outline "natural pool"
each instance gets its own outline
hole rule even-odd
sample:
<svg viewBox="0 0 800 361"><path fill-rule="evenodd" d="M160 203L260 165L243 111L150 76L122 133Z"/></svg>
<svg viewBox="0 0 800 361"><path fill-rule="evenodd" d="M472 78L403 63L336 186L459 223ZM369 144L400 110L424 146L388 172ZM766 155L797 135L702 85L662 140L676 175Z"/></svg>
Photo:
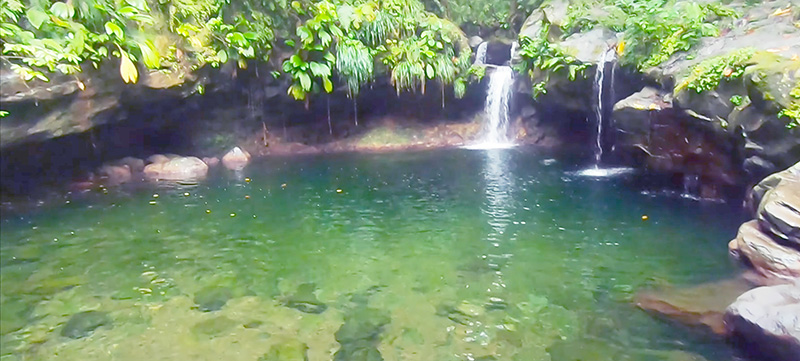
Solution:
<svg viewBox="0 0 800 361"><path fill-rule="evenodd" d="M501 150L456 150L375 155L356 154L262 160L238 174L219 171L199 186L123 187L71 198L61 206L4 214L0 230L1 360L303 360L399 360L692 360L684 351L699 354L710 360L731 360L733 352L722 342L652 318L630 304L634 291L666 284L687 285L729 277L736 271L726 257L726 242L734 236L741 217L738 204L702 203L675 196L644 194L628 176L598 180L574 175L577 166L531 150L518 148Z"/></svg>

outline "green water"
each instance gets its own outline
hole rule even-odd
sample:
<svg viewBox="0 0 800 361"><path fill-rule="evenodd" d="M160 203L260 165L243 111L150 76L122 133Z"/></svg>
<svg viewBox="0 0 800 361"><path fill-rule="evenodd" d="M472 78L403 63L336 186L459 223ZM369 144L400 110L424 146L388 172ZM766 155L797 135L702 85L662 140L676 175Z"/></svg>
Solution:
<svg viewBox="0 0 800 361"><path fill-rule="evenodd" d="M668 284L687 285L729 277L735 272L726 255L726 242L733 237L740 218L737 205L699 202L668 195L644 194L629 177L598 180L571 175L576 166L524 149L488 151L451 150L435 152L269 159L251 165L240 175L217 170L200 186L125 187L60 200L61 205L4 215L0 232L2 304L1 360L211 360L403 360L689 360L687 351L714 360L731 360L732 352L723 342L653 318L630 304L635 291ZM74 315L86 310L105 317L86 330L74 330Z"/></svg>

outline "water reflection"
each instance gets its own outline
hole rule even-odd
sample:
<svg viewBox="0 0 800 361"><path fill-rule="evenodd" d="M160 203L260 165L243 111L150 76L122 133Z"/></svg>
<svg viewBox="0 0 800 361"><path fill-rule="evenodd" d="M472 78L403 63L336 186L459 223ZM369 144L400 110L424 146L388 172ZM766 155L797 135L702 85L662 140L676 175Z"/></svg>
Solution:
<svg viewBox="0 0 800 361"><path fill-rule="evenodd" d="M513 213L512 207L513 203L512 189L516 186L509 170L510 151L501 149L490 149L485 152L485 164L483 173L485 184L485 193L486 199L482 207L483 214L488 218L487 222L490 228L486 238L489 247L483 257L486 261L489 269L494 272L491 285L487 287L488 297L486 305L488 309L505 308L505 291L506 286L503 274L504 267L511 261L512 255L508 249L508 243L513 240L509 237L507 228L512 221Z"/></svg>

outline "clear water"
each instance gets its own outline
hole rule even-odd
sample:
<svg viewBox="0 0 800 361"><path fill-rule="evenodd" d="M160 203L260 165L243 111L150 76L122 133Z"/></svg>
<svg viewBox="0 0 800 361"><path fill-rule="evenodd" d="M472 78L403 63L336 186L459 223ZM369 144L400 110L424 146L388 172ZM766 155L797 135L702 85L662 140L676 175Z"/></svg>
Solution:
<svg viewBox="0 0 800 361"><path fill-rule="evenodd" d="M667 284L686 285L728 277L735 272L726 257L726 246L742 216L729 204L704 204L681 198L645 195L628 176L598 180L573 175L578 166L521 148L480 152L463 150L375 155L346 155L262 160L237 174L219 172L197 186L117 188L23 213L4 213L0 230L1 360L283 360L304 349L309 360L440 360L676 360L682 351L700 354L710 360L731 360L731 350L722 342L655 319L630 304L636 290ZM106 312L112 323L97 328L88 337L73 339L61 335L72 314L90 310ZM218 311L203 312L195 306L195 297L210 287L225 290L228 300Z"/></svg>

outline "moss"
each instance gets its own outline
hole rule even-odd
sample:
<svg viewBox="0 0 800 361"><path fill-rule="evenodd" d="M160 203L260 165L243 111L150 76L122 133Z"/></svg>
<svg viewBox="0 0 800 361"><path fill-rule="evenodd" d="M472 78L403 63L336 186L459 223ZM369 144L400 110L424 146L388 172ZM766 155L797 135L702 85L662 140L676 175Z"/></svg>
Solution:
<svg viewBox="0 0 800 361"><path fill-rule="evenodd" d="M745 72L746 67L752 64L752 59L756 51L751 48L744 48L728 54L708 59L703 61L694 67L689 76L676 86L675 94L685 89L692 89L698 93L713 90L717 88L722 80L729 80L740 78Z"/></svg>

